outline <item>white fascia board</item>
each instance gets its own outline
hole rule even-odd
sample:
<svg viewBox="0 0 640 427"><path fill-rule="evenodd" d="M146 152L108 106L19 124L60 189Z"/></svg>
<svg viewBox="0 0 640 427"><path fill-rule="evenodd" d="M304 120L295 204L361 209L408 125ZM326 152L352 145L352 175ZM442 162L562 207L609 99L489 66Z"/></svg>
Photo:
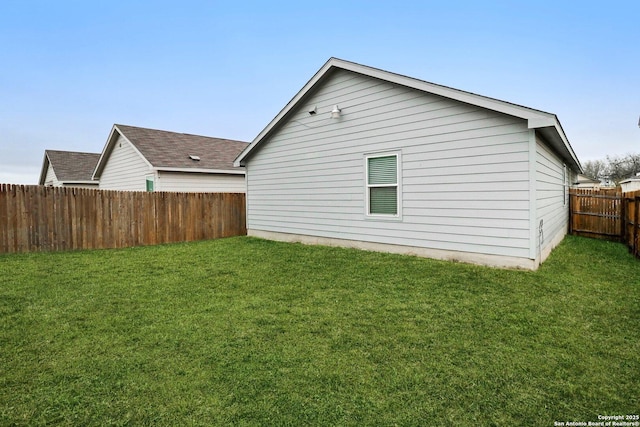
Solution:
<svg viewBox="0 0 640 427"><path fill-rule="evenodd" d="M337 68L346 70L411 88L445 97L528 120L533 119L547 119L551 114L487 97L436 84L402 75L335 58L330 58L276 116L237 157L234 162L234 166L242 166L245 158L271 131L302 98L333 68Z"/></svg>
<svg viewBox="0 0 640 427"><path fill-rule="evenodd" d="M528 119L528 128L533 129L545 127L555 127L557 123L555 117L547 117L539 116L541 117L536 117Z"/></svg>
<svg viewBox="0 0 640 427"><path fill-rule="evenodd" d="M43 163L39 179L39 185L43 185L45 184L45 180L49 165L50 165L50 161L47 154L45 149L44 159L43 157ZM54 176L55 174L55 169L54 171Z"/></svg>
<svg viewBox="0 0 640 427"><path fill-rule="evenodd" d="M331 69L335 67L393 83L425 92L430 93L476 106L527 120L528 128L533 129L544 127L555 127L570 156L580 165L555 115L546 112L457 89L432 83L406 76L335 58L330 58L276 116L237 157L234 162L234 166L244 166L243 161L251 151L259 145L262 141L278 124Z"/></svg>
<svg viewBox="0 0 640 427"><path fill-rule="evenodd" d="M196 173L219 174L244 175L246 174L243 170L225 170L227 169L220 170L216 169L196 168L188 168L166 167L153 167L151 170L161 172L175 172Z"/></svg>
<svg viewBox="0 0 640 427"><path fill-rule="evenodd" d="M244 149L234 161L233 166L236 167L240 167L244 166L241 162L243 161L245 154L245 152L251 151L249 149L249 147L248 147Z"/></svg>
<svg viewBox="0 0 640 427"><path fill-rule="evenodd" d="M568 161L578 173L583 173L583 169L579 160L568 140L568 139L560 123L554 115L555 120L553 125L547 126L541 126L533 128L538 131L549 143L554 144L554 148L559 151L563 159ZM564 148L564 153L562 152Z"/></svg>
<svg viewBox="0 0 640 427"><path fill-rule="evenodd" d="M102 151L93 173L92 176L93 179L97 179L104 168L108 155L110 152L113 144L112 141L114 134L117 130L115 125L113 125Z"/></svg>
<svg viewBox="0 0 640 427"><path fill-rule="evenodd" d="M87 180L73 181L69 180L67 181L60 181L61 184L78 184L97 185L95 186L99 185L99 182L94 180Z"/></svg>
<svg viewBox="0 0 640 427"><path fill-rule="evenodd" d="M552 114L519 105L473 93L429 82L379 69L373 68L359 64L334 58L328 61L334 66L350 71L387 81L418 90L488 109L528 120L535 117L536 118L542 115L549 116Z"/></svg>
<svg viewBox="0 0 640 427"><path fill-rule="evenodd" d="M143 160L149 168L152 168L153 166L142 154L135 145L130 142L118 127L114 124L108 138L104 148L98 161L96 167L92 176L93 179L99 179L100 175L104 168L106 164L115 145L116 140L118 135L124 139L134 150Z"/></svg>
<svg viewBox="0 0 640 427"><path fill-rule="evenodd" d="M547 114L528 119L528 129L553 129L554 133L565 148L567 154L578 169L581 174L582 172L582 168L577 156L573 150L563 129L559 121L555 115L551 114L545 115Z"/></svg>
<svg viewBox="0 0 640 427"><path fill-rule="evenodd" d="M118 129L118 131L120 135L134 150L143 160L147 165L149 168L153 168L153 166L147 159L129 139Z"/></svg>
<svg viewBox="0 0 640 427"><path fill-rule="evenodd" d="M578 168L578 173L583 173L584 171L578 158L569 142L567 137L559 120L556 116L554 116L556 123L555 128L558 134L562 140L568 152Z"/></svg>
<svg viewBox="0 0 640 427"><path fill-rule="evenodd" d="M242 163L244 159L280 121L304 96L326 73L334 64L335 58L330 58L314 75L303 87L285 106L274 118L234 160L234 166L237 167L244 166Z"/></svg>
<svg viewBox="0 0 640 427"><path fill-rule="evenodd" d="M582 170L580 163L568 140L556 115L554 114L511 103L440 85L385 71L338 59L332 58L329 62L341 68L423 91L502 113L527 120L528 129L554 128L568 155L581 172Z"/></svg>

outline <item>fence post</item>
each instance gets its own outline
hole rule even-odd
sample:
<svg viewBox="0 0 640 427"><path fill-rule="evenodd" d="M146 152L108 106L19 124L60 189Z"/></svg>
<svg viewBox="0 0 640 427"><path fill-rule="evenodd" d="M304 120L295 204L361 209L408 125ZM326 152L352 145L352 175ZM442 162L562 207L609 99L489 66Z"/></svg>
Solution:
<svg viewBox="0 0 640 427"><path fill-rule="evenodd" d="M638 230L640 230L640 224L637 223L640 219L640 196L638 193L634 193L634 197L633 199L635 210L635 218L633 222L633 255L637 257L640 252L638 249Z"/></svg>
<svg viewBox="0 0 640 427"><path fill-rule="evenodd" d="M574 189L570 188L569 191L569 205L568 203L569 211L569 228L568 232L569 234L573 234L573 207L575 202L574 201Z"/></svg>
<svg viewBox="0 0 640 427"><path fill-rule="evenodd" d="M623 237L622 241L627 247L631 251L629 240L629 226L631 222L629 217L630 213L630 209L628 205L629 201L625 194L623 193L622 203L623 201L622 210L622 226L623 228L622 233Z"/></svg>
<svg viewBox="0 0 640 427"><path fill-rule="evenodd" d="M238 235L246 235L245 210L246 203L244 194L188 193L170 193L124 192L92 189L43 187L0 184L0 253L58 250L108 248L217 238Z"/></svg>

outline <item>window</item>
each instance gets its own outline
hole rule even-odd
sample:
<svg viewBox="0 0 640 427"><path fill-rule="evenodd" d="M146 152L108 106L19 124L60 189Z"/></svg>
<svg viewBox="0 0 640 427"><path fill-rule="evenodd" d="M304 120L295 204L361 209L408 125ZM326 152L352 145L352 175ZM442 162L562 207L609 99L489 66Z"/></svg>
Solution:
<svg viewBox="0 0 640 427"><path fill-rule="evenodd" d="M367 155L366 158L367 215L378 215L398 217L399 215L399 160L399 154Z"/></svg>
<svg viewBox="0 0 640 427"><path fill-rule="evenodd" d="M155 191L154 190L154 177L152 176L147 176L146 179L146 191L151 192Z"/></svg>

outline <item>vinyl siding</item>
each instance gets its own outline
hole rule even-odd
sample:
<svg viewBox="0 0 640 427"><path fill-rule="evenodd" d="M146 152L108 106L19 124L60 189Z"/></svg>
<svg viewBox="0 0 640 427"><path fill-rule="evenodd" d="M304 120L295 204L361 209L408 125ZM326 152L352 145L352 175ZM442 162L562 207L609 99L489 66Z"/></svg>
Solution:
<svg viewBox="0 0 640 427"><path fill-rule="evenodd" d="M529 187L529 132L526 121L339 69L318 88L298 111L294 112L247 161L248 209L248 228L258 230L496 255L528 257L530 250ZM365 216L365 154L401 152L401 167L402 216L397 219L383 219ZM336 103L342 110L342 118L329 119L329 112ZM319 112L311 117L307 112L315 106Z"/></svg>
<svg viewBox="0 0 640 427"><path fill-rule="evenodd" d="M139 153L133 147L128 141L121 136L118 136L107 162L100 177L99 188L106 190L115 190L146 191L146 176L152 174L152 170Z"/></svg>
<svg viewBox="0 0 640 427"><path fill-rule="evenodd" d="M58 187L63 185L59 182L56 176L53 168L50 163L48 165L44 183L45 186L51 186Z"/></svg>
<svg viewBox="0 0 640 427"><path fill-rule="evenodd" d="M536 210L538 223L534 225L538 228L535 243L539 253L544 251L553 241L557 236L566 234L568 228L569 214L569 185L565 185L564 176L564 163L548 146L538 135L536 141ZM572 172L567 166L567 184L571 182ZM540 232L540 221L543 221L542 234ZM542 241L538 240L542 235Z"/></svg>
<svg viewBox="0 0 640 427"><path fill-rule="evenodd" d="M47 168L47 172L45 177L44 186L62 187L87 188L96 189L99 187L96 185L87 184L69 183L65 184L65 183L58 180L53 168L50 163Z"/></svg>
<svg viewBox="0 0 640 427"><path fill-rule="evenodd" d="M158 191L193 192L216 192L245 193L246 189L245 179L244 175L207 174L201 173L188 173L166 172L159 172L156 189Z"/></svg>

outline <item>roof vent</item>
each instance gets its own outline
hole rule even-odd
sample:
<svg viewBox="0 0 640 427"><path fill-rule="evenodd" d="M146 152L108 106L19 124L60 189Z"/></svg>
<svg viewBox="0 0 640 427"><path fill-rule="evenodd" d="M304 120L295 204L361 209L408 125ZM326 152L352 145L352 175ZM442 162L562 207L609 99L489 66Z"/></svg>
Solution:
<svg viewBox="0 0 640 427"><path fill-rule="evenodd" d="M200 157L195 155L189 155L189 158L194 161L200 161Z"/></svg>

